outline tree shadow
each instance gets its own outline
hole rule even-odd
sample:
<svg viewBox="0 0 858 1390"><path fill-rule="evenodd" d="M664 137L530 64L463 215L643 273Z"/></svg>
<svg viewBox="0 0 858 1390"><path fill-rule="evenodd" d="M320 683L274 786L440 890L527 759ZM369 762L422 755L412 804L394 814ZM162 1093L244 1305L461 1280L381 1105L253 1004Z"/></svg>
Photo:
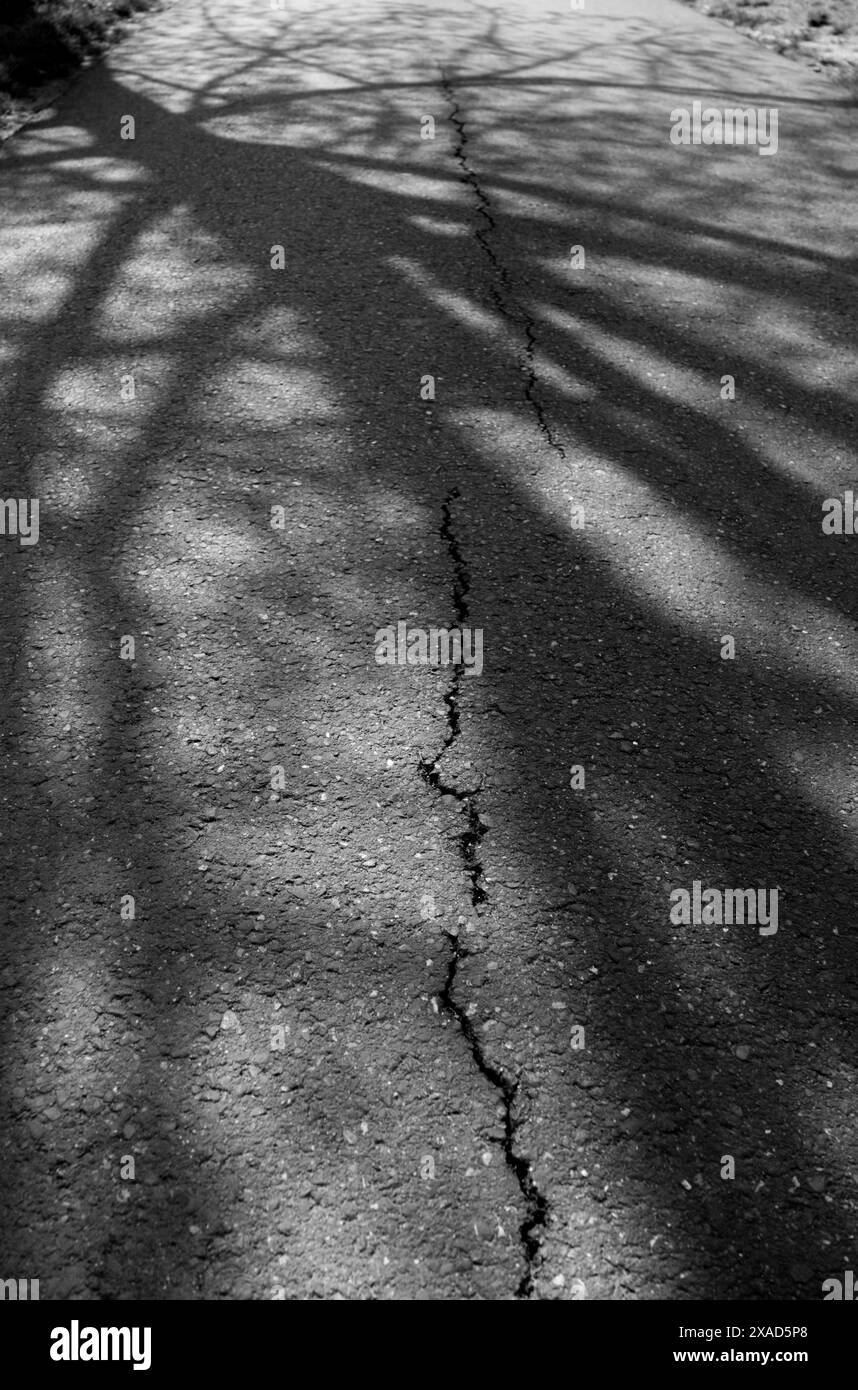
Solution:
<svg viewBox="0 0 858 1390"><path fill-rule="evenodd" d="M241 42L212 18L186 89L170 81L186 38L181 23L148 30L154 75L103 70L88 75L66 110L21 143L4 169L23 225L59 197L58 218L104 214L56 314L34 314L32 330L15 343L6 495L18 495L22 478L54 499L43 511L43 541L3 570L6 688L28 692L34 629L45 622L27 598L48 566L71 641L69 671L40 670L43 694L11 708L4 730L4 788L15 811L7 882L52 924L6 942L6 956L37 1020L50 1029L58 886L79 880L88 847L91 945L79 1006L102 1047L75 1040L78 1072L103 1107L126 1096L120 1119L132 1127L150 1099L147 1205L118 1202L116 1108L67 1117L61 1139L7 1078L7 1257L39 1259L58 1226L60 1199L28 1233L10 1208L45 1205L48 1162L61 1153L80 1261L99 1296L256 1296L265 1285L256 1253L292 1207L278 1248L310 1287L319 1267L342 1271L345 1289L369 1287L336 1214L366 1204L361 1181L384 1173L391 1154L354 1160L342 1149L342 1094L354 1091L353 1135L364 1112L395 1135L399 1183L426 1149L427 1112L378 1109L407 1030L414 1035L405 1070L439 1046L454 1090L464 1044L428 1007L445 974L436 958L415 1013L420 893L434 882L421 863L390 865L390 906L373 937L328 924L332 900L358 901L364 878L351 849L335 850L329 812L296 804L297 824L287 831L267 799L267 768L327 754L321 724L335 728L348 815L382 794L378 705L391 700L402 728L399 790L381 820L386 833L439 812L418 774L420 753L439 750L437 673L411 673L408 688L373 666L373 631L414 611L428 624L451 617L452 579L440 537L441 505L453 489L472 620L486 629L486 672L464 684L456 776L477 768L488 900L456 986L481 1012L503 1011L504 1037L485 1031L486 1056L520 1081L519 1144L552 1208L544 1250L576 1261L594 1296L815 1297L855 1233L850 1131L844 1117L854 1068L854 837L834 815L856 693L842 619L855 617L848 543L823 538L818 507L837 468L848 480L855 396L850 381L804 377L808 325L852 351L855 261L789 231L749 230L759 201L774 220L787 187L732 183L728 218L701 160L665 184L662 148L631 107L551 115L559 76L540 63L575 64L580 86L604 86L612 26L592 23L577 43L540 33L530 62L487 9L484 29L451 16L453 67L436 54L386 76L394 42L420 28L390 8L350 33L321 14L275 41L262 18ZM333 1016L359 1036L366 999L355 999L347 981L373 978L382 992L381 1026L326 1078L322 1041L307 1038L307 1069L283 1142L289 1176L268 1206L243 1207L257 1100L261 1128L300 1063L272 1060L266 981L278 992L329 970ZM771 942L737 930L719 940L668 923L668 888L698 878L708 885L779 886L784 918ZM616 88L671 91L696 30L670 41L643 20L629 39L642 71L625 84L629 55L613 57ZM326 533L331 557L268 527L267 504L301 475L304 518ZM79 769L65 767L67 801L44 762L74 701L83 727ZM144 928L114 927L108 966L99 958L122 878L147 886ZM558 188L551 138L521 175L523 142L557 118L559 142L575 137L575 174ZM465 1239L466 1264L491 1297L517 1251ZM781 405L827 484L782 465L767 440L781 441ZM321 831L329 853L292 880L322 892L285 909L282 859L292 869ZM393 1294L432 1236L388 1218L397 1248ZM473 1207L457 1176L438 1197L440 1229L470 1229ZM200 1041L201 1010L237 1012L241 1036ZM134 414L116 406L116 381L130 368L142 383ZM814 621L833 652L784 636L791 619ZM806 160L836 163L829 111ZM182 752L181 738L224 760L229 783ZM522 1220L521 1201L491 1168L482 1180ZM776 313L777 355L764 353L758 306ZM466 146L439 85L441 68L464 111ZM461 1132L484 1125L493 1099L478 1092ZM584 242L590 271L576 283L566 242ZM115 657L120 634L137 633L139 668ZM671 278L690 287L681 307L652 290ZM158 259L181 249L185 274L158 278ZM109 1152L100 1184L81 1192L94 1153ZM581 1056L568 1049L568 1017L587 1024ZM201 844L217 865L216 884L199 887ZM507 97L525 112L514 130L497 125ZM587 766L588 792L569 790L569 764ZM449 870L462 824L445 812ZM721 633L736 633L739 660L720 660ZM465 1272L431 1264L427 1290ZM737 403L720 402L721 373L738 381ZM627 1263L606 1231L628 1223ZM260 630L259 611L281 605L276 632ZM718 1177L723 1154L737 1157L738 1182ZM140 1026L123 1031L130 981ZM434 115L436 143L419 141L421 115ZM71 159L64 129L73 125L86 153ZM133 114L137 139L122 145L120 116ZM448 904L469 914L465 875ZM431 408L419 398L427 372L438 390ZM270 268L271 246L284 245L286 271ZM31 844L29 881L20 881L21 845ZM587 525L569 526L569 504L583 504ZM565 456L546 443L535 400ZM444 1126L443 1086L428 1113ZM308 1025L296 1003L290 1037Z"/></svg>

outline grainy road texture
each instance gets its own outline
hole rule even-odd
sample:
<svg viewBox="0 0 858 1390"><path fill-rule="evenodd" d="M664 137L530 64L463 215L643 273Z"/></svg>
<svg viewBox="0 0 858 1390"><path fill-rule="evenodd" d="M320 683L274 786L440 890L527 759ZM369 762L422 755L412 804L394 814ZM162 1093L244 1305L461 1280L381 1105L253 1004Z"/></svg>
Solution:
<svg viewBox="0 0 858 1390"><path fill-rule="evenodd" d="M678 4L596 0L297 3L173 0L6 146L0 165L2 498L39 499L39 542L0 536L3 862L0 1276L40 1278L43 1298L821 1298L821 1284L855 1259L856 1198L856 536L823 533L823 502L858 486L855 445L856 289L855 109L837 87ZM377 664L376 632L398 624L481 628L484 667ZM778 148L671 143L671 111L693 105L778 110ZM778 928L671 921L671 890L777 889Z"/></svg>

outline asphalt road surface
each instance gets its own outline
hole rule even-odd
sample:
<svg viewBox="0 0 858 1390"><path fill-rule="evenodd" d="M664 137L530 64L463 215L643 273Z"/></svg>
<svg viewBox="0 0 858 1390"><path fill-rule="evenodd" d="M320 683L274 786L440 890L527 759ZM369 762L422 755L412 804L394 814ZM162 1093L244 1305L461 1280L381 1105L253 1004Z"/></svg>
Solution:
<svg viewBox="0 0 858 1390"><path fill-rule="evenodd" d="M0 165L0 478L6 533L0 537L2 740L2 1077L0 1083L0 1276L40 1278L42 1299L813 1299L854 1260L858 1207L856 897L857 536L823 531L824 501L857 492L855 107L836 84L677 4L554 0L337 1L172 0L5 146ZM670 128L695 106L757 112L757 144L674 143ZM460 628L470 659L439 665L419 633ZM403 623L415 662L382 663L385 630ZM759 919L726 921L726 894L754 889Z"/></svg>

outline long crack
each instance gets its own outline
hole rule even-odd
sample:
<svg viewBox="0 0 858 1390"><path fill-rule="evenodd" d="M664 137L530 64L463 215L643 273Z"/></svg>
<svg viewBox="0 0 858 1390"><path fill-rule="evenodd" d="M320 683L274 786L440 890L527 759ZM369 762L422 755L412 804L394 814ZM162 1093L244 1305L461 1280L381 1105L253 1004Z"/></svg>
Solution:
<svg viewBox="0 0 858 1390"><path fill-rule="evenodd" d="M457 133L455 156L461 172L460 177L474 193L478 223L475 230L476 240L491 266L494 278L489 282L489 292L499 314L524 337L523 347L517 351L519 367L525 378L524 397L535 416L539 429L552 449L565 460L565 451L556 438L547 420L538 392L538 375L536 365L536 324L513 291L508 271L492 245L491 234L497 231L490 200L471 165L468 155L468 139L463 117L450 80L442 69L440 85L451 108L450 120Z"/></svg>
<svg viewBox="0 0 858 1390"><path fill-rule="evenodd" d="M460 961L467 959L470 953L459 944L458 938L454 938L445 987L440 996L441 1006L457 1023L470 1048L472 1056L479 1070L500 1093L503 1103L504 1135L501 1146L506 1164L514 1175L526 1206L526 1214L519 1230L526 1266L516 1292L517 1299L529 1299L533 1291L533 1270L540 1248L540 1231L545 1225L548 1214L548 1202L537 1186L527 1159L516 1151L516 1137L519 1126L513 1117L520 1081L512 1082L487 1059L472 1021L454 998L453 990Z"/></svg>
<svg viewBox="0 0 858 1390"><path fill-rule="evenodd" d="M468 822L467 827L459 836L460 853L470 880L472 904L476 907L487 900L482 883L483 869L477 851L487 828L480 819L473 791L464 792L442 781L439 765L444 754L460 736L460 696L464 667L461 663L453 667L452 681L443 698L447 709L447 728L441 749L433 760L421 760L420 771L425 781L442 795L451 795L464 806ZM447 545L453 565L453 605L456 623L460 629L467 624L469 614L467 596L470 586L470 577L464 562L453 527L452 505L461 496L455 487L443 502L440 534Z"/></svg>
<svg viewBox="0 0 858 1390"><path fill-rule="evenodd" d="M466 1041L478 1070L500 1094L503 1104L504 1136L501 1145L505 1161L515 1178L525 1204L526 1213L519 1230L525 1262L525 1270L516 1293L517 1299L529 1299L533 1291L533 1271L540 1247L540 1231L547 1221L548 1203L534 1181L528 1160L517 1152L516 1139L519 1124L513 1119L520 1081L512 1081L488 1060L472 1021L454 996L459 965L471 954L460 942L457 934L448 933L451 949L446 979L439 1000L445 1014L456 1022ZM470 883L472 905L478 910L488 899L482 880L483 868L479 855L479 847L487 828L479 816L475 791L462 791L441 779L440 762L461 735L460 688L464 665L454 666L451 684L444 697L447 713L447 728L441 748L434 758L421 760L420 772L425 782L440 794L453 796L467 813L467 828L458 836L460 855ZM470 578L461 553L453 521L453 505L461 496L455 487L448 495L442 507L443 522L439 532L447 545L453 568L453 603L456 622L460 628L468 622Z"/></svg>

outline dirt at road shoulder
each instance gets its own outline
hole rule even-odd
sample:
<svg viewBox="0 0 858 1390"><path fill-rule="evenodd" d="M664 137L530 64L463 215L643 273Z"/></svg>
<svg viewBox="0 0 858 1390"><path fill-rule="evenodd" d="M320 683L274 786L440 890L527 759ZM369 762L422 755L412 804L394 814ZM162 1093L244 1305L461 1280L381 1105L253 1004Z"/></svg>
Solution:
<svg viewBox="0 0 858 1390"><path fill-rule="evenodd" d="M126 32L128 22L136 15L157 7L164 0L5 0L0 23L0 139L6 138L53 98L62 85L76 70L101 53Z"/></svg>
<svg viewBox="0 0 858 1390"><path fill-rule="evenodd" d="M858 0L776 0L683 0L698 10L734 26L765 45L795 58L848 83L858 91Z"/></svg>

